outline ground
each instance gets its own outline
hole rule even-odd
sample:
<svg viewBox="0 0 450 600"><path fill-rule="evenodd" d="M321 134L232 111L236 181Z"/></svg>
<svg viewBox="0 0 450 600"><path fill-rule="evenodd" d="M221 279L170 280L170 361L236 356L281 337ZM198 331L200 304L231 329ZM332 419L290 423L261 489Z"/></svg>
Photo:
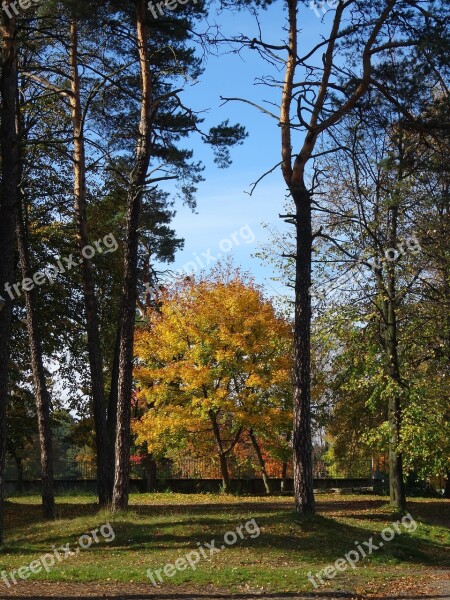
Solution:
<svg viewBox="0 0 450 600"><path fill-rule="evenodd" d="M107 511L99 511L94 498L87 496L58 497L57 519L53 524L40 520L39 498L23 496L9 499L5 509L6 543L0 555L0 566L5 575L0 581L0 598L60 598L64 600L90 598L189 600L229 598L267 598L271 599L325 597L329 600L340 597L386 598L450 598L450 500L413 499L409 505L410 516L401 521L392 512L384 498L373 496L318 496L318 516L311 518L302 517L292 511L292 499L202 495L145 494L131 496L129 512L112 516ZM328 570L330 580L323 571L338 561L342 570ZM17 572L21 568L27 579L21 581ZM43 569L40 561L43 556L49 567ZM157 585L153 585L149 573Z"/></svg>

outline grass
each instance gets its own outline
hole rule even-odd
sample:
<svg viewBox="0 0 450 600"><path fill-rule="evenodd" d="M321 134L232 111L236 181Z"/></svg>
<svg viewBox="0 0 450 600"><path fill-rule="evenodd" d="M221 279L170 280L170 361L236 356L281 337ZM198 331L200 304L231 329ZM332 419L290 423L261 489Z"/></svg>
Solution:
<svg viewBox="0 0 450 600"><path fill-rule="evenodd" d="M110 521L115 534L115 540L107 544L99 533L99 542L45 571L30 576L35 580L88 582L93 581L124 582L149 582L145 571L161 568L214 539L219 548L223 543L225 533L254 518L262 533L252 539L244 528L245 539L198 563L195 570L187 569L164 579L166 585L198 587L208 585L227 590L312 592L314 588L308 579L309 571L314 574L355 548L355 540L361 543L373 536L375 545L379 543L381 531L396 520L384 499L372 496L318 496L318 516L311 518L302 517L292 511L292 498L239 497L222 495L186 495L170 493L131 495L129 512L113 515L105 511L99 511L91 495L64 496L58 497L56 522L43 522L40 516L40 498L36 496L22 496L9 499L5 506L6 543L0 555L0 569L10 572L67 543L75 549L79 537ZM370 556L360 561L356 569L348 569L327 582L321 589L329 591L369 591L399 578L420 577L425 568L450 567L450 501L415 499L408 506L418 525L415 532L404 530Z"/></svg>

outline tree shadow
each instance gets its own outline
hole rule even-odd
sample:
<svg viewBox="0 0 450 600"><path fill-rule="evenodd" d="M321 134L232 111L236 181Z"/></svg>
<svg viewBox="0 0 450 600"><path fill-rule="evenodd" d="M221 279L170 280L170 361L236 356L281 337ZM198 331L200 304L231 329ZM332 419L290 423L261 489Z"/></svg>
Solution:
<svg viewBox="0 0 450 600"><path fill-rule="evenodd" d="M172 553L176 556L197 550L197 544L205 545L215 539L217 548L224 546L228 552L238 552L243 548L252 548L271 553L274 558L288 550L292 553L293 559L300 559L306 555L311 563L328 564L356 549L356 543L362 545L373 537L373 543L378 547L381 540L379 532L363 527L359 527L321 515L306 518L292 512L270 514L246 515L240 514L234 525L219 516L207 515L179 522L170 518L153 522L141 522L121 517L118 521L111 520L116 539L108 545L119 551L152 552L149 556L149 568L154 561L157 552ZM410 564L443 565L450 564L448 549L443 545L411 535L406 531L395 536L392 541L383 543L383 547L374 548L374 552L363 560L382 563L394 560ZM224 535L240 525L245 525L247 517L254 517L261 533L255 538L255 529L241 529L245 539L238 539L235 544L224 545ZM10 554L35 555L39 552L48 552L41 539L39 549L16 543L7 548ZM69 536L62 530L58 535L49 535L48 546L67 543ZM94 560L96 551L101 551L105 545L100 536L100 543L92 545L89 550ZM72 547L76 544L71 533Z"/></svg>

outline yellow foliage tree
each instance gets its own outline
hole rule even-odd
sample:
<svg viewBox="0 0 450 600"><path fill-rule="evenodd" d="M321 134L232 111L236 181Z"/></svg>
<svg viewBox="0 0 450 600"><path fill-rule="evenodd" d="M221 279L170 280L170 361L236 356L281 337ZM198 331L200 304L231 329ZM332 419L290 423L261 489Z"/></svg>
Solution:
<svg viewBox="0 0 450 600"><path fill-rule="evenodd" d="M200 279L188 278L176 287L164 293L159 308L149 311L147 324L136 335L136 353L139 363L135 371L141 397L147 404L148 410L134 425L138 444L146 444L150 452L161 455L169 447L183 449L189 444L200 447L209 452L215 447L219 460L224 490L228 490L230 482L228 459L245 430L249 433L268 492L269 488L263 455L257 439L286 439L286 432L290 429L292 414L288 402L292 367L291 348L292 331L288 322L277 314L272 303L265 299L254 282L239 271L219 269L207 278Z"/></svg>

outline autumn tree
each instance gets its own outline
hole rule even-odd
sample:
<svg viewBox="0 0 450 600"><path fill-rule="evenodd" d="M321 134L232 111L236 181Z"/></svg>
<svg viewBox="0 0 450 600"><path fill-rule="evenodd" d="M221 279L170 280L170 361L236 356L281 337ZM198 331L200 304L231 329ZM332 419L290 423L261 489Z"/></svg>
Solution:
<svg viewBox="0 0 450 600"><path fill-rule="evenodd" d="M237 271L219 271L206 278L186 280L163 297L161 309L148 312L148 325L138 332L136 347L139 365L134 373L142 396L150 408L135 427L139 443L145 442L153 449L162 435L190 436L194 444L200 433L215 444L225 492L229 490L230 482L228 459L245 430L249 435L263 470L260 442L256 437L271 424L275 430L281 413L290 416L285 407L286 397L279 392L288 385L291 367L290 326L275 310L249 278Z"/></svg>

